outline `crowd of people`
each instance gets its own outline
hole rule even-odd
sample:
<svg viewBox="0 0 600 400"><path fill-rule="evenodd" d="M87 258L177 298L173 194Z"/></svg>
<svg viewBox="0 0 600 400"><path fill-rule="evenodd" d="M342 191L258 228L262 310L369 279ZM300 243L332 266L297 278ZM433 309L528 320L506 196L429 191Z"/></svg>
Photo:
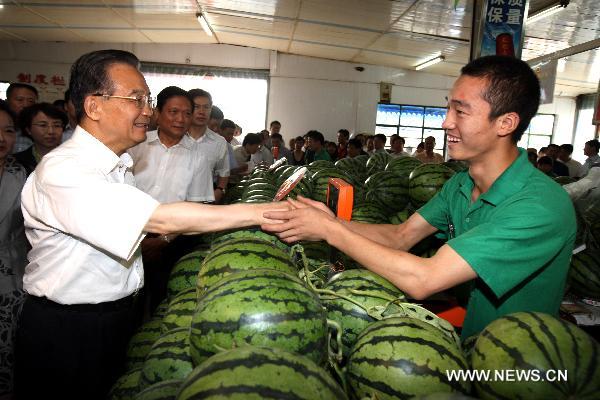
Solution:
<svg viewBox="0 0 600 400"><path fill-rule="evenodd" d="M118 372L110 369L124 354L106 351L104 345L121 351L132 329L139 290L145 284L144 311L149 314L165 296L169 267L191 246L187 233L206 232L259 224L286 237L286 230L297 215L277 214L271 205L243 205L221 206L225 192L260 164L271 164L284 157L290 165L306 165L317 160L335 161L343 158L386 152L393 157L414 157L425 163L443 163L445 157L435 151L435 137L427 137L412 154L405 150L405 139L398 135L354 135L344 128L337 131L337 142L329 141L316 129L285 142L280 121L272 121L267 130L242 136L242 128L215 106L210 93L200 88L187 90L170 85L151 98L134 54L108 49L83 55L72 67L71 82L64 98L52 104L38 101L38 91L30 85L14 82L7 90L7 101L0 101L0 207L3 211L0 227L0 395L13 391L14 340L21 351L16 359L17 385L23 398L49 395L67 381L78 383L71 389L93 394L89 398L103 394ZM332 232L338 229L349 240L341 244L323 232L302 234L302 239L325 239L404 289L408 286L401 273L388 267L406 258L417 266L416 260L388 249L408 249L418 238L445 227L442 205L434 204L409 221L421 233L410 240L375 227L365 229L376 242L369 242L355 225L338 226L331 221ZM528 122L532 115L519 115L506 111L501 128L489 127L488 138L496 142L504 164L492 173L494 179L523 157L549 176L585 177L591 166L600 162L598 140L587 141L584 150L587 160L583 165L572 159L573 146L551 144L538 152L531 148L522 156L510 134L520 137L525 127L515 125L517 119ZM466 127L455 115L465 94L480 102L478 92L471 93L469 83L485 88L488 81L468 69L453 89L457 104L450 103L445 129L453 133L450 153L488 169L498 161L489 157L489 166L469 152L489 145L473 145L478 136L470 137ZM482 242L463 240L470 244L455 251L446 246L439 257L457 265L462 275L444 281L422 293L413 293L415 299L486 273L470 266L469 249ZM485 176L477 177L478 190L485 194L494 181ZM116 335L98 337L97 319ZM23 380L35 375L40 385L29 385ZM384 254L385 265L368 255ZM69 321L65 326L56 326L56 318ZM569 252L565 248L556 249L564 259ZM510 125L508 133L493 134ZM90 333L75 337L73 331ZM47 374L55 366L57 374ZM349 243L362 243L351 249Z"/></svg>

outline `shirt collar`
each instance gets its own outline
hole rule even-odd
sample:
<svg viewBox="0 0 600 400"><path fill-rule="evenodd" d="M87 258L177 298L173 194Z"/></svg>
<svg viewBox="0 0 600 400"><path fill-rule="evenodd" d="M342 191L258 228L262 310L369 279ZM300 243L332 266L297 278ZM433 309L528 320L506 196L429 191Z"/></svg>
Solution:
<svg viewBox="0 0 600 400"><path fill-rule="evenodd" d="M87 151L94 154L92 156L86 157L86 161L99 169L105 174L109 174L113 170L121 163L127 166L133 165L132 159L126 152L119 157L103 143L80 126L78 125L75 129L71 140L73 141L71 145L80 145Z"/></svg>
<svg viewBox="0 0 600 400"><path fill-rule="evenodd" d="M513 162L494 182L488 191L481 196L481 199L491 204L496 205L500 203L507 198L520 191L525 186L531 175L535 170L528 158L527 153L524 149L519 148L519 155Z"/></svg>

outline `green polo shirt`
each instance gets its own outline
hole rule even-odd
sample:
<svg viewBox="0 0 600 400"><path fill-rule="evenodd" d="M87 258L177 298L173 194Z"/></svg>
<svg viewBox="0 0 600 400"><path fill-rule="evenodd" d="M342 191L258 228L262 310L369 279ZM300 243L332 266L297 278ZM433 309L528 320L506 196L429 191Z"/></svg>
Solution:
<svg viewBox="0 0 600 400"><path fill-rule="evenodd" d="M314 157L314 161L319 160L321 160L332 161L331 157L327 151L323 148L321 150L315 153Z"/></svg>
<svg viewBox="0 0 600 400"><path fill-rule="evenodd" d="M440 192L418 211L430 224L444 232L448 238L450 224L454 225L455 237L448 240L447 244L461 256L477 274L470 293L462 334L463 339L478 333L488 324L501 316L517 311L536 311L557 315L562 298L576 231L575 215L572 202L563 188L534 167L528 160L526 151L519 149L520 155L493 184L489 190L472 203L471 198L474 183L467 171L458 173L446 183Z"/></svg>

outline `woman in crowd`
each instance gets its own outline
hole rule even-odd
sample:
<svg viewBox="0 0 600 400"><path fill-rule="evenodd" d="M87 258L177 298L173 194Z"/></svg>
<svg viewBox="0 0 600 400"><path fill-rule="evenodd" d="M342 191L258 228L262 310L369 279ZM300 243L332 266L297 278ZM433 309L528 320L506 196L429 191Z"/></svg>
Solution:
<svg viewBox="0 0 600 400"><path fill-rule="evenodd" d="M38 103L24 109L20 115L19 121L22 134L32 139L33 145L21 152L15 154L16 160L25 167L28 175L33 171L43 156L61 144L64 129L68 121L67 115L62 111L51 104L47 103Z"/></svg>
<svg viewBox="0 0 600 400"><path fill-rule="evenodd" d="M299 136L295 138L293 150L293 165L304 165L305 163L305 153L303 147L304 149L305 139L301 136Z"/></svg>
<svg viewBox="0 0 600 400"><path fill-rule="evenodd" d="M19 164L11 154L16 138L15 116L4 101L0 101L0 397L12 393L13 377L13 343L18 319L25 295L22 290L22 279L27 260L28 243L24 231L24 224L21 210L20 195L26 179L26 172L24 167Z"/></svg>

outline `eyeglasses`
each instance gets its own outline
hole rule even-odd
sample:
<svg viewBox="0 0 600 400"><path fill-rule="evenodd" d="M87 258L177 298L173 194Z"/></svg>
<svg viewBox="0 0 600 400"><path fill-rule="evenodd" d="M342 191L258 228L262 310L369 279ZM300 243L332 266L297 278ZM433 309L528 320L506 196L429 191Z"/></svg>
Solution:
<svg viewBox="0 0 600 400"><path fill-rule="evenodd" d="M92 96L103 97L107 99L112 98L124 99L125 100L134 101L138 109L141 109L147 104L151 109L154 108L154 103L155 99L147 95L129 96L120 96L97 93Z"/></svg>
<svg viewBox="0 0 600 400"><path fill-rule="evenodd" d="M205 111L209 111L212 109L212 105L210 104L198 104L194 103L194 110L201 109Z"/></svg>
<svg viewBox="0 0 600 400"><path fill-rule="evenodd" d="M64 129L64 125L63 127L62 123L57 123L49 124L45 122L41 122L37 123L33 123L30 125L35 126L43 130L47 130L50 128L52 128L52 130L62 130Z"/></svg>

